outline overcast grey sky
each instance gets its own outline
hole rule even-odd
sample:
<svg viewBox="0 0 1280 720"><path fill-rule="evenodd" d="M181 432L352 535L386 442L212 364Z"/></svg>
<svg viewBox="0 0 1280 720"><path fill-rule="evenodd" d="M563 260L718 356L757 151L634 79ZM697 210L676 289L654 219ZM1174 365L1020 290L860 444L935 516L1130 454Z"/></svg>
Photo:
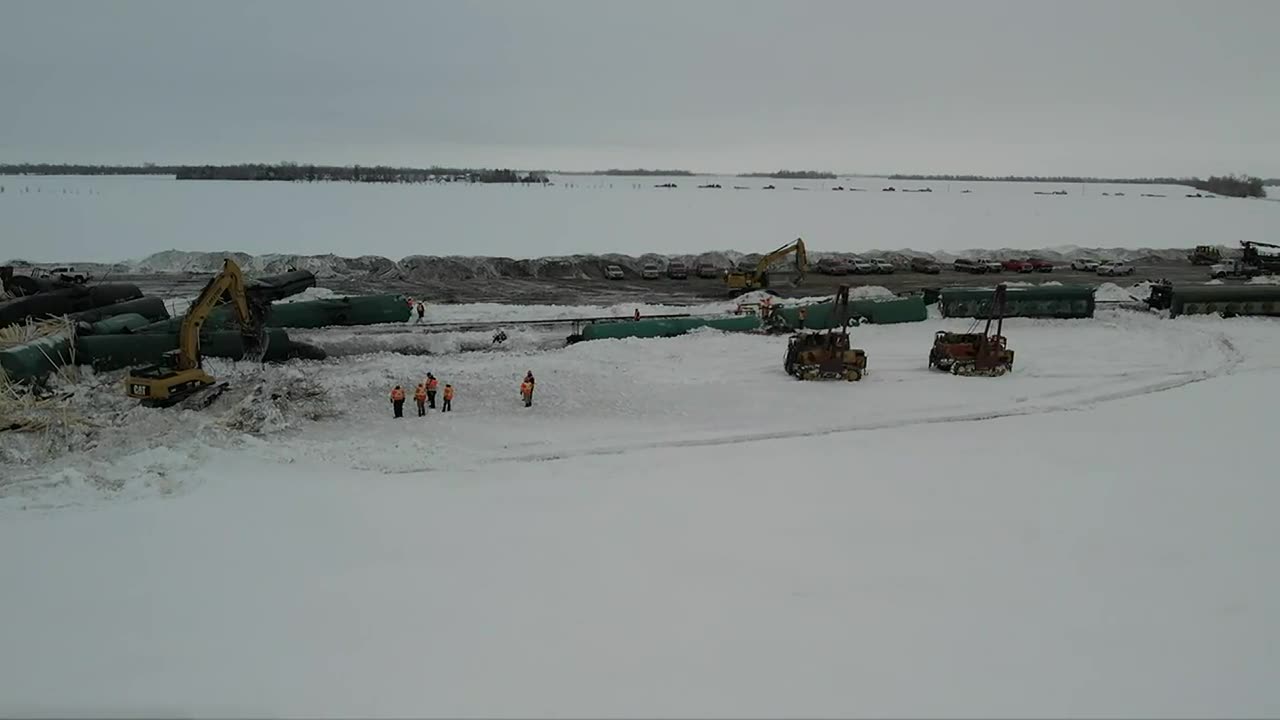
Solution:
<svg viewBox="0 0 1280 720"><path fill-rule="evenodd" d="M1280 2L1080 1L835 2L682 0L473 2L185 1L0 0L0 161L209 163L274 161L579 169L655 166L730 172L796 167L852 172L1068 173L1131 176L1243 172L1280 177Z"/></svg>

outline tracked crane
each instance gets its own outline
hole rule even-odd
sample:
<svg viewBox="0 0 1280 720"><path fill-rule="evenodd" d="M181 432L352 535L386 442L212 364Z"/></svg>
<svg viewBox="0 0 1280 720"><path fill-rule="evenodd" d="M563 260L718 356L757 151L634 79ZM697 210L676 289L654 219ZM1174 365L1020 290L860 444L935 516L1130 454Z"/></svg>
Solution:
<svg viewBox="0 0 1280 720"><path fill-rule="evenodd" d="M850 381L861 380L867 369L867 357L864 350L851 347L849 329L851 319L849 311L849 286L840 286L832 304L833 326L825 331L808 331L801 329L790 338L784 359L784 370L798 380L839 379Z"/></svg>
<svg viewBox="0 0 1280 720"><path fill-rule="evenodd" d="M1000 284L995 289L986 317L985 327L981 332L977 332L981 318L976 317L968 333L937 332L929 357L929 366L955 375L976 376L1000 376L1013 369L1014 351L1007 349L1007 341L1002 332L1007 290L1006 285ZM992 329L993 320L996 326L994 335Z"/></svg>

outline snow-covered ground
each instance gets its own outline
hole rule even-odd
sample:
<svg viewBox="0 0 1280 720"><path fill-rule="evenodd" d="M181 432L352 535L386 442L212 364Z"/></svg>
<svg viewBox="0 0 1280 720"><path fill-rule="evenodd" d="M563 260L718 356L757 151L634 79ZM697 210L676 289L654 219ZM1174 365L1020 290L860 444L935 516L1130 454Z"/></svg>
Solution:
<svg viewBox="0 0 1280 720"><path fill-rule="evenodd" d="M798 383L780 371L785 338L701 332L674 339L595 341L554 349L518 343L497 350L423 357L382 353L270 368L259 377L243 364L209 362L211 371L263 396L227 396L203 413L153 412L121 399L117 377L87 377L71 402L100 411L98 432L9 455L0 494L0 610L0 714L411 716L1274 716L1280 709L1274 669L1280 662L1280 575L1271 556L1280 536L1273 511L1280 497L1268 456L1280 390L1280 325L1265 319L1178 318L1105 309L1094 321L1008 321L1016 372L1000 379L957 378L924 368L933 330L968 327L962 320L855 329L872 369L861 383ZM454 413L392 419L386 396L393 383L413 384L429 370L459 388ZM534 408L520 407L516 384L527 369L539 378ZM284 395L303 385L321 396Z"/></svg>
<svg viewBox="0 0 1280 720"><path fill-rule="evenodd" d="M1025 251L1067 245L1109 248L1169 248L1246 239L1266 241L1280 235L1280 206L1270 202L1184 197L1191 189L1178 186L1096 185L1058 187L1046 184L917 182L845 177L834 181L788 181L736 178L606 178L565 176L550 187L179 181L163 177L0 177L0 229L6 257L39 262L119 262L170 249L191 251L232 250L254 253L377 255L396 259L414 255L500 256L522 258L583 253L696 253L708 251L762 252L800 235L818 252L863 252L877 249L957 252L973 248L1010 248ZM901 190L931 187L932 193L881 192L890 184ZM716 182L725 189L700 191L695 185ZM866 192L833 192L835 186L862 187ZM681 186L672 190L652 187L670 179ZM1067 196L1035 195L1061 189ZM768 182L779 186L775 191L758 190Z"/></svg>

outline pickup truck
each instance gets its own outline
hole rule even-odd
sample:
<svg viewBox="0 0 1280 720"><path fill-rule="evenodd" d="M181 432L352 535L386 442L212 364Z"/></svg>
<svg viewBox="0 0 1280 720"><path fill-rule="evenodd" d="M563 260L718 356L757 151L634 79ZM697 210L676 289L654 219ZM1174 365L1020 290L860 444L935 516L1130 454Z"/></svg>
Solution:
<svg viewBox="0 0 1280 720"><path fill-rule="evenodd" d="M708 263L701 263L697 269L697 275L699 278L712 279L720 277L722 273L714 264Z"/></svg>
<svg viewBox="0 0 1280 720"><path fill-rule="evenodd" d="M645 265L642 267L641 278L647 280L657 280L661 274L658 265L651 263Z"/></svg>
<svg viewBox="0 0 1280 720"><path fill-rule="evenodd" d="M668 277L672 279L687 279L688 275L686 266L683 262L677 261L672 261L668 263L667 272Z"/></svg>
<svg viewBox="0 0 1280 720"><path fill-rule="evenodd" d="M1007 259L1001 262L1003 269L1013 272L1028 273L1033 271L1034 267L1030 261L1015 259Z"/></svg>
<svg viewBox="0 0 1280 720"><path fill-rule="evenodd" d="M88 281L91 277L89 273L78 270L71 266L59 266L45 271L45 275L53 279L82 284Z"/></svg>
<svg viewBox="0 0 1280 720"><path fill-rule="evenodd" d="M927 274L939 274L941 271L941 266L934 261L926 258L912 258L910 265L911 270L915 272Z"/></svg>
<svg viewBox="0 0 1280 720"><path fill-rule="evenodd" d="M1104 263L1098 267L1096 271L1096 275L1112 277L1124 275L1132 275L1134 272L1134 267L1130 264L1122 262Z"/></svg>
<svg viewBox="0 0 1280 720"><path fill-rule="evenodd" d="M852 272L856 274L875 274L879 272L878 268L874 261L868 260L864 258L854 258L851 262Z"/></svg>
<svg viewBox="0 0 1280 720"><path fill-rule="evenodd" d="M968 272L974 274L986 273L988 269L986 265L980 261L977 261L964 258L957 258L953 263L953 270L960 272Z"/></svg>

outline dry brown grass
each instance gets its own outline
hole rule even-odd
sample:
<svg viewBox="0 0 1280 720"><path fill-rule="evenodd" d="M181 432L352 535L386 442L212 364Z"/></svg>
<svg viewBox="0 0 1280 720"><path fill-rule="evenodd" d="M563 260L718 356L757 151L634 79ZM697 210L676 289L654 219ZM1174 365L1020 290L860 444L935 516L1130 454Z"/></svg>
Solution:
<svg viewBox="0 0 1280 720"><path fill-rule="evenodd" d="M63 365L49 358L50 362L58 366L54 373L53 382L43 385L15 382L0 367L0 431L43 431L53 427L64 427L74 424L87 423L87 419L75 412L68 403L69 394L48 392L45 387L72 384L78 377L78 368L74 365L75 342L70 344L70 356ZM63 317L47 320L33 321L0 329L0 350L26 344L40 339L57 335L74 337L74 324L68 318Z"/></svg>

